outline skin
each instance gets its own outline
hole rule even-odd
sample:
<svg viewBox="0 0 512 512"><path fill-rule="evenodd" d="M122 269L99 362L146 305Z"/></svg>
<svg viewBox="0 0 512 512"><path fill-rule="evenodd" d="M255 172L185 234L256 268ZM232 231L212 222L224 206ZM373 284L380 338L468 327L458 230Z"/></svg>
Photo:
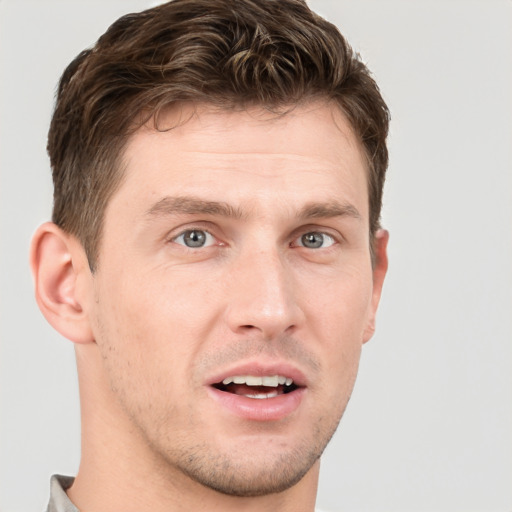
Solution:
<svg viewBox="0 0 512 512"><path fill-rule="evenodd" d="M362 345L373 335L375 315L387 266L387 233L381 230L376 237L376 263L372 268L368 231L368 200L365 159L351 128L335 105L311 102L277 118L259 107L242 112L214 111L211 107L183 105L166 113L162 121L172 130L158 131L150 124L139 129L129 142L124 155L125 178L107 206L97 269L91 274L81 243L48 222L35 234L31 256L38 303L53 327L76 343L82 410L82 459L77 478L68 495L79 508L86 511L277 510L306 512L314 510L320 456L336 428L348 402L355 381ZM213 399L209 390L212 379L231 374L242 364L266 366L277 362L300 373L303 387L300 403L291 413L270 421L241 418ZM207 242L203 247L187 248L184 236L192 230L204 234ZM320 247L305 246L303 234L323 233Z"/></svg>

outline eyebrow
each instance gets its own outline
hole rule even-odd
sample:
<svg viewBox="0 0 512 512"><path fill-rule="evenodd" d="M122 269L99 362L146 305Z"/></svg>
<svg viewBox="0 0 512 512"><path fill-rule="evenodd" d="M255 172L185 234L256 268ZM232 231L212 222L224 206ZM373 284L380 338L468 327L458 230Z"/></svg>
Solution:
<svg viewBox="0 0 512 512"><path fill-rule="evenodd" d="M176 197L166 196L154 204L146 213L147 217L186 214L191 215L200 214L219 216L237 219L241 219L247 217L246 213L240 208L225 202L209 201L194 197L188 196L178 196ZM357 219L362 219L361 215L357 209L350 203L342 203L335 200L326 202L314 202L308 203L301 208L298 213L298 218L303 219L327 218L342 217L351 217Z"/></svg>
<svg viewBox="0 0 512 512"><path fill-rule="evenodd" d="M204 214L228 217L238 219L244 217L242 210L224 202L208 201L193 197L183 196L174 197L166 196L153 205L146 213L148 217L182 214Z"/></svg>
<svg viewBox="0 0 512 512"><path fill-rule="evenodd" d="M349 203L341 203L337 201L330 201L325 203L312 202L305 205L299 212L299 218L305 219L316 218L350 217L360 220L362 217L356 207Z"/></svg>

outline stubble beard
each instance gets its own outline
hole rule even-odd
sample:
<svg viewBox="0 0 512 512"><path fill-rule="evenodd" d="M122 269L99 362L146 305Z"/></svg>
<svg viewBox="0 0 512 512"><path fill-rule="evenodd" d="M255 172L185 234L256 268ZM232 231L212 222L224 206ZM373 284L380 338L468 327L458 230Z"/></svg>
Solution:
<svg viewBox="0 0 512 512"><path fill-rule="evenodd" d="M283 492L298 483L311 468L321 454L312 451L308 453L302 453L302 450L297 450L292 453L283 454L273 461L268 460L257 463L248 459L232 461L232 457L226 455L189 457L185 464L180 464L179 469L191 479L205 487L226 495L237 497L256 497Z"/></svg>
<svg viewBox="0 0 512 512"><path fill-rule="evenodd" d="M176 443L176 439L172 440L175 447L172 451L165 448L173 445L164 441L166 434L149 440L148 432L142 432L153 452L160 461L162 473L178 471L187 478L205 487L225 495L236 497L256 497L283 492L297 484L310 470L322 454L335 432L346 407L346 402L337 416L320 419L311 429L307 437L296 443L296 447L288 447L279 452L273 439L269 437L268 450L260 450L256 455L250 450L233 449L228 452L223 452L205 441L193 446L188 442Z"/></svg>
<svg viewBox="0 0 512 512"><path fill-rule="evenodd" d="M160 478L175 483L178 473L187 478L178 479L185 484L187 479L222 494L237 497L258 497L282 492L294 486L305 476L322 454L334 434L343 415L354 385L356 370L346 392L338 395L339 402L330 404L329 410L324 410L317 418L310 418L311 425L301 439L295 439L294 444L277 449L280 435L272 436L272 425L262 434L268 441L268 449L259 449L256 454L249 443L235 442L227 450L215 445L201 427L194 433L195 427L201 424L197 411L192 414L193 420L177 429L170 431L168 427L174 423L176 411L171 407L165 409L148 407L148 401L132 400L138 394L131 380L127 380L128 371L122 371L123 365L115 364L111 354L107 349L103 354L110 375L112 390L141 437L142 441L153 455L153 466ZM156 386L163 390L165 386Z"/></svg>

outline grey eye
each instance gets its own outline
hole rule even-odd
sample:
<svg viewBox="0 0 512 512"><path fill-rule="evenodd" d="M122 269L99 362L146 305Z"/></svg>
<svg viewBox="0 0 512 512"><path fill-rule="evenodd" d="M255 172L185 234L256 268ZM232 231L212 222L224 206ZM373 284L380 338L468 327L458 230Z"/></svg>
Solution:
<svg viewBox="0 0 512 512"><path fill-rule="evenodd" d="M173 241L177 243L185 246L191 248L199 248L204 247L210 245L214 242L213 236L209 233L203 230L187 230L182 233L176 237Z"/></svg>
<svg viewBox="0 0 512 512"><path fill-rule="evenodd" d="M304 234L300 237L300 241L299 245L307 248L314 249L328 247L334 244L335 240L331 236L324 233L318 232L312 232Z"/></svg>

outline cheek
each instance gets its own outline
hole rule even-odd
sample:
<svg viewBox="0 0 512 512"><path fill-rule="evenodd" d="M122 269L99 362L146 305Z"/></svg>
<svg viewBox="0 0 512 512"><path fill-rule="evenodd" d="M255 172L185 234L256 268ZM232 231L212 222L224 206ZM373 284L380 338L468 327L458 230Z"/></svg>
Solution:
<svg viewBox="0 0 512 512"><path fill-rule="evenodd" d="M183 367L176 362L185 360L184 356L176 352L170 316L172 312L167 299L155 297L158 289L163 291L164 286L149 286L148 282L130 280L126 273L120 273L107 282L98 283L96 293L94 327L97 345L101 355L105 375L115 398L131 418L139 418L142 411L146 411L142 416L155 423L163 421L165 416L173 411L174 393L180 394L178 386L184 379L179 375ZM147 411L149 403L154 411Z"/></svg>
<svg viewBox="0 0 512 512"><path fill-rule="evenodd" d="M166 271L147 273L123 271L117 273L109 272L109 282L99 282L96 292L95 308L97 342L102 350L116 351L116 357L124 359L136 372L138 368L151 368L151 372L167 372L171 369L184 372L211 328L215 315L211 313L215 297L211 286L189 275L184 279L176 272Z"/></svg>
<svg viewBox="0 0 512 512"><path fill-rule="evenodd" d="M354 271L350 273L346 273L338 279L332 279L324 283L323 293L312 294L308 304L309 327L315 331L311 335L318 340L318 349L324 362L326 381L322 383L332 391L330 398L342 400L345 395L350 394L356 377L361 353L365 329L369 319L371 309L372 281L368 272Z"/></svg>
<svg viewBox="0 0 512 512"><path fill-rule="evenodd" d="M371 309L372 287L371 273L357 268L346 268L341 272L335 273L317 281L318 286L314 290L304 289L302 293L306 297L305 303L308 310L307 314L310 319L323 336L337 347L362 342L362 335L367 323Z"/></svg>

